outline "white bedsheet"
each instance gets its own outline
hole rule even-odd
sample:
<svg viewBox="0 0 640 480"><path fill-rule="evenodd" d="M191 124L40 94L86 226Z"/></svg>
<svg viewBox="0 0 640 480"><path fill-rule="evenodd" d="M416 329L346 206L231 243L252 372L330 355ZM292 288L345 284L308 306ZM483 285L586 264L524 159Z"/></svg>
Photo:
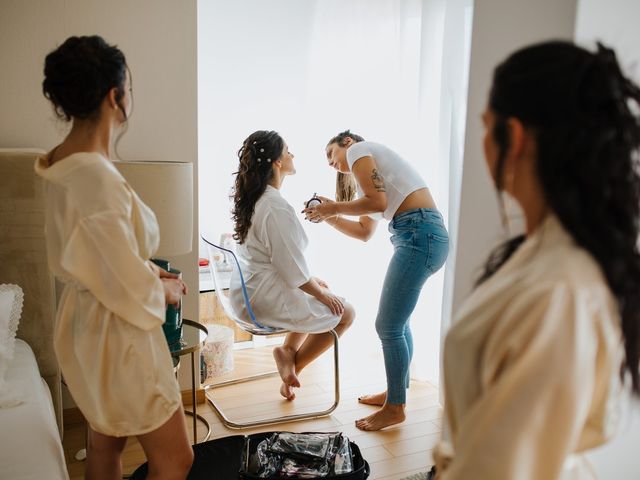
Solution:
<svg viewBox="0 0 640 480"><path fill-rule="evenodd" d="M16 339L14 358L5 376L5 388L13 388L24 402L17 406L9 408L0 408L0 479L23 480L37 480L46 479L51 480L68 479L63 450L56 422L49 389L39 373L35 357L30 347L22 340Z"/></svg>

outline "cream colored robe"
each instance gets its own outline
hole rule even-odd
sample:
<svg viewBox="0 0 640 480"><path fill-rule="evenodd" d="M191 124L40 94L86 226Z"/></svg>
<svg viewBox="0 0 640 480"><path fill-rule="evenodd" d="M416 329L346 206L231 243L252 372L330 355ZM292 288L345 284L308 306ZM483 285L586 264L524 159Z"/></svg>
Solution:
<svg viewBox="0 0 640 480"><path fill-rule="evenodd" d="M34 169L45 180L46 236L49 267L65 286L57 311L54 345L64 378L76 403L95 431L112 436L126 436L143 434L154 430L165 423L181 404L181 396L173 371L169 350L161 327L165 317L164 291L156 269L148 260L157 248L159 241L158 226L154 214L137 196L109 160L97 153L76 153L48 167L48 157L39 158Z"/></svg>
<svg viewBox="0 0 640 480"><path fill-rule="evenodd" d="M440 480L486 479L491 480L541 480L593 478L587 463L579 453L604 443L610 438L615 399L619 391L618 375L623 355L618 309L598 265L587 252L576 245L554 216L549 216L539 228L492 277L476 289L461 309L446 338L444 350L445 429L450 434L451 442L440 442L433 455L442 473Z"/></svg>

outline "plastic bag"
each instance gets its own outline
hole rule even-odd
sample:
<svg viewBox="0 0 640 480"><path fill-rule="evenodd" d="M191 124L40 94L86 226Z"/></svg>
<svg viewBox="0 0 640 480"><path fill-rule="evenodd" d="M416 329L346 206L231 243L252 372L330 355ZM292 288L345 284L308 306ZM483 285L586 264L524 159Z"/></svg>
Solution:
<svg viewBox="0 0 640 480"><path fill-rule="evenodd" d="M349 440L346 436L340 434L338 441L336 441L332 473L335 475L349 473L353 471L353 460Z"/></svg>
<svg viewBox="0 0 640 480"><path fill-rule="evenodd" d="M259 443L255 454L251 460L252 470L262 478L274 477L279 478L321 478L333 474L341 474L353 472L353 461L348 438L340 433L296 433L282 432L276 433Z"/></svg>
<svg viewBox="0 0 640 480"><path fill-rule="evenodd" d="M294 433L283 432L274 434L270 448L273 452L313 457L323 459L327 458L329 452L334 443L336 434L315 433L298 434Z"/></svg>

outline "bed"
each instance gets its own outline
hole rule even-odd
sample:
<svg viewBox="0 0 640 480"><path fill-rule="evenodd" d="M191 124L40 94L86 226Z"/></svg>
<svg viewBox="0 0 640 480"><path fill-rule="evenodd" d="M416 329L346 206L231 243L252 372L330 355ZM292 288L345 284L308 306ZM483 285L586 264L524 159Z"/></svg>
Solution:
<svg viewBox="0 0 640 480"><path fill-rule="evenodd" d="M56 295L54 280L47 266L44 236L44 205L42 199L42 185L33 169L35 158L45 152L35 149L0 149L0 262L0 284L16 284L23 292L23 303L11 360L5 365L1 392L12 392L21 403L10 407L0 408L0 478L21 480L32 479L68 479L61 439L63 434L61 376L53 349L53 335Z"/></svg>
<svg viewBox="0 0 640 480"><path fill-rule="evenodd" d="M5 387L9 387L23 401L18 405L7 408L0 408L0 430L3 434L2 448L0 448L0 478L16 480L29 479L68 479L59 430L56 422L50 390L40 374L34 353L27 343L20 339L16 339L13 359L5 375Z"/></svg>

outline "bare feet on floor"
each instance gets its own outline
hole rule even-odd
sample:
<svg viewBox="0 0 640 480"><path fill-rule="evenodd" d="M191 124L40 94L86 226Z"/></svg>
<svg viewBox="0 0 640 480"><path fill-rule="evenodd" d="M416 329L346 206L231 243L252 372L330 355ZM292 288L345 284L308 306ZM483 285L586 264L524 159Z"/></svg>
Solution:
<svg viewBox="0 0 640 480"><path fill-rule="evenodd" d="M293 387L300 387L300 383L295 371L295 357L296 353L293 349L283 346L279 346L273 349L273 355L277 366L278 372L283 382L283 384L280 389L281 395L289 400L293 400L296 396L293 392Z"/></svg>
<svg viewBox="0 0 640 480"><path fill-rule="evenodd" d="M295 394L292 387L283 382L281 385L280 390L280 394L285 398L290 401L294 400L296 395Z"/></svg>
<svg viewBox="0 0 640 480"><path fill-rule="evenodd" d="M386 391L377 394L367 395L362 396L358 398L358 402L364 404L378 406L383 406L386 401Z"/></svg>
<svg viewBox="0 0 640 480"><path fill-rule="evenodd" d="M405 419L404 404L393 405L385 404L380 410L364 418L360 419L355 422L357 428L366 431L376 431L389 426L403 422Z"/></svg>

